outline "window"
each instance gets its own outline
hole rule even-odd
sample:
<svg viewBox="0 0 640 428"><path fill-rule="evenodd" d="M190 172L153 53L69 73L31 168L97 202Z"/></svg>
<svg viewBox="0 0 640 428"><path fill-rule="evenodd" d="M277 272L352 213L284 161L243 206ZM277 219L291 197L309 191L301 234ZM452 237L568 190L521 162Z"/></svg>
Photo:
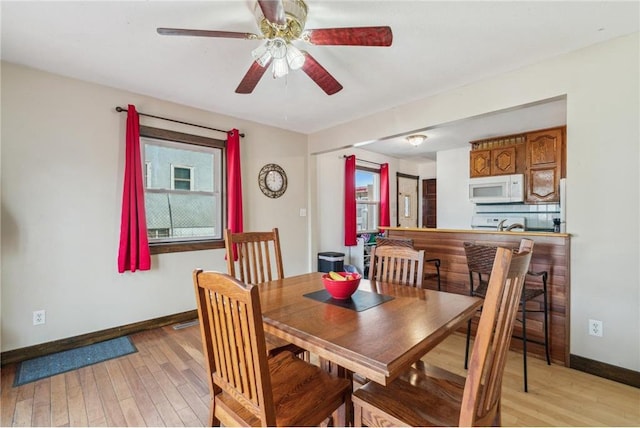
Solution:
<svg viewBox="0 0 640 428"><path fill-rule="evenodd" d="M364 167L360 166L356 166L356 211L357 233L377 233L379 222L379 205L380 183L380 177L379 170Z"/></svg>
<svg viewBox="0 0 640 428"><path fill-rule="evenodd" d="M192 191L194 190L193 186L192 175L193 167L180 166L176 166L172 165L172 176L171 180L172 184L172 189L177 190L183 190Z"/></svg>
<svg viewBox="0 0 640 428"><path fill-rule="evenodd" d="M223 209L225 202L222 198L224 141L165 130L141 126L140 132L144 155L145 169L145 207L149 241L152 254L224 247L222 233L223 227Z"/></svg>

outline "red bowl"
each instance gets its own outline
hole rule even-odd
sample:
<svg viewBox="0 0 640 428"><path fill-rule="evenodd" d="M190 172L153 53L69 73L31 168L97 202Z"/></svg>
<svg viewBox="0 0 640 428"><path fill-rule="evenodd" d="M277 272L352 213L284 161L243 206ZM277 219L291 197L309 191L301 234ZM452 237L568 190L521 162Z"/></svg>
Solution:
<svg viewBox="0 0 640 428"><path fill-rule="evenodd" d="M328 274L323 275L322 278L325 288L333 298L341 300L349 299L357 289L361 279L361 275L357 273L343 272L337 272L343 276L350 275L355 279L348 279L343 281L331 279Z"/></svg>

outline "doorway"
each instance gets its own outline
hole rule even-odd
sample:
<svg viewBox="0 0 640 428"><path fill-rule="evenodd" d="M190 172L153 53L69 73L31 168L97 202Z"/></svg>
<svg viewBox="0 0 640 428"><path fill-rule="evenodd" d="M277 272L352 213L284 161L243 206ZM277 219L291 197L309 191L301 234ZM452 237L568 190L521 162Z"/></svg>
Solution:
<svg viewBox="0 0 640 428"><path fill-rule="evenodd" d="M418 228L418 194L419 178L420 177L401 173L396 173L397 179L397 227Z"/></svg>

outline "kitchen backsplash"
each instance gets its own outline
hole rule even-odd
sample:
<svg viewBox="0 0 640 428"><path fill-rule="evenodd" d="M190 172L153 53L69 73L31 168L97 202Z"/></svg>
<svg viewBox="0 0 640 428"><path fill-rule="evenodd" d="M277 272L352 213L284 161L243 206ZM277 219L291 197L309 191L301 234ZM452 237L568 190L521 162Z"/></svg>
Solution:
<svg viewBox="0 0 640 428"><path fill-rule="evenodd" d="M475 206L475 214L502 214L514 217L524 217L526 220L526 229L534 231L554 231L553 218L560 218L560 204L538 204L534 205L524 204L484 204Z"/></svg>

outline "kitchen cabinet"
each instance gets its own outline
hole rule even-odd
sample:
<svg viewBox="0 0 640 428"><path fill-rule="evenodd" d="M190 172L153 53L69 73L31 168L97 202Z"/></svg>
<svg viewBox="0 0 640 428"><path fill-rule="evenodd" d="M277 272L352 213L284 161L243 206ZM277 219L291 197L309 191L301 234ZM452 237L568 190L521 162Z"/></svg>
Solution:
<svg viewBox="0 0 640 428"><path fill-rule="evenodd" d="M470 153L470 177L480 177L496 175L515 174L517 170L516 146L508 146L487 150L472 150Z"/></svg>
<svg viewBox="0 0 640 428"><path fill-rule="evenodd" d="M562 174L564 138L564 128L553 128L527 134L526 146L526 180L525 203L551 203L560 201L559 188L560 179Z"/></svg>

